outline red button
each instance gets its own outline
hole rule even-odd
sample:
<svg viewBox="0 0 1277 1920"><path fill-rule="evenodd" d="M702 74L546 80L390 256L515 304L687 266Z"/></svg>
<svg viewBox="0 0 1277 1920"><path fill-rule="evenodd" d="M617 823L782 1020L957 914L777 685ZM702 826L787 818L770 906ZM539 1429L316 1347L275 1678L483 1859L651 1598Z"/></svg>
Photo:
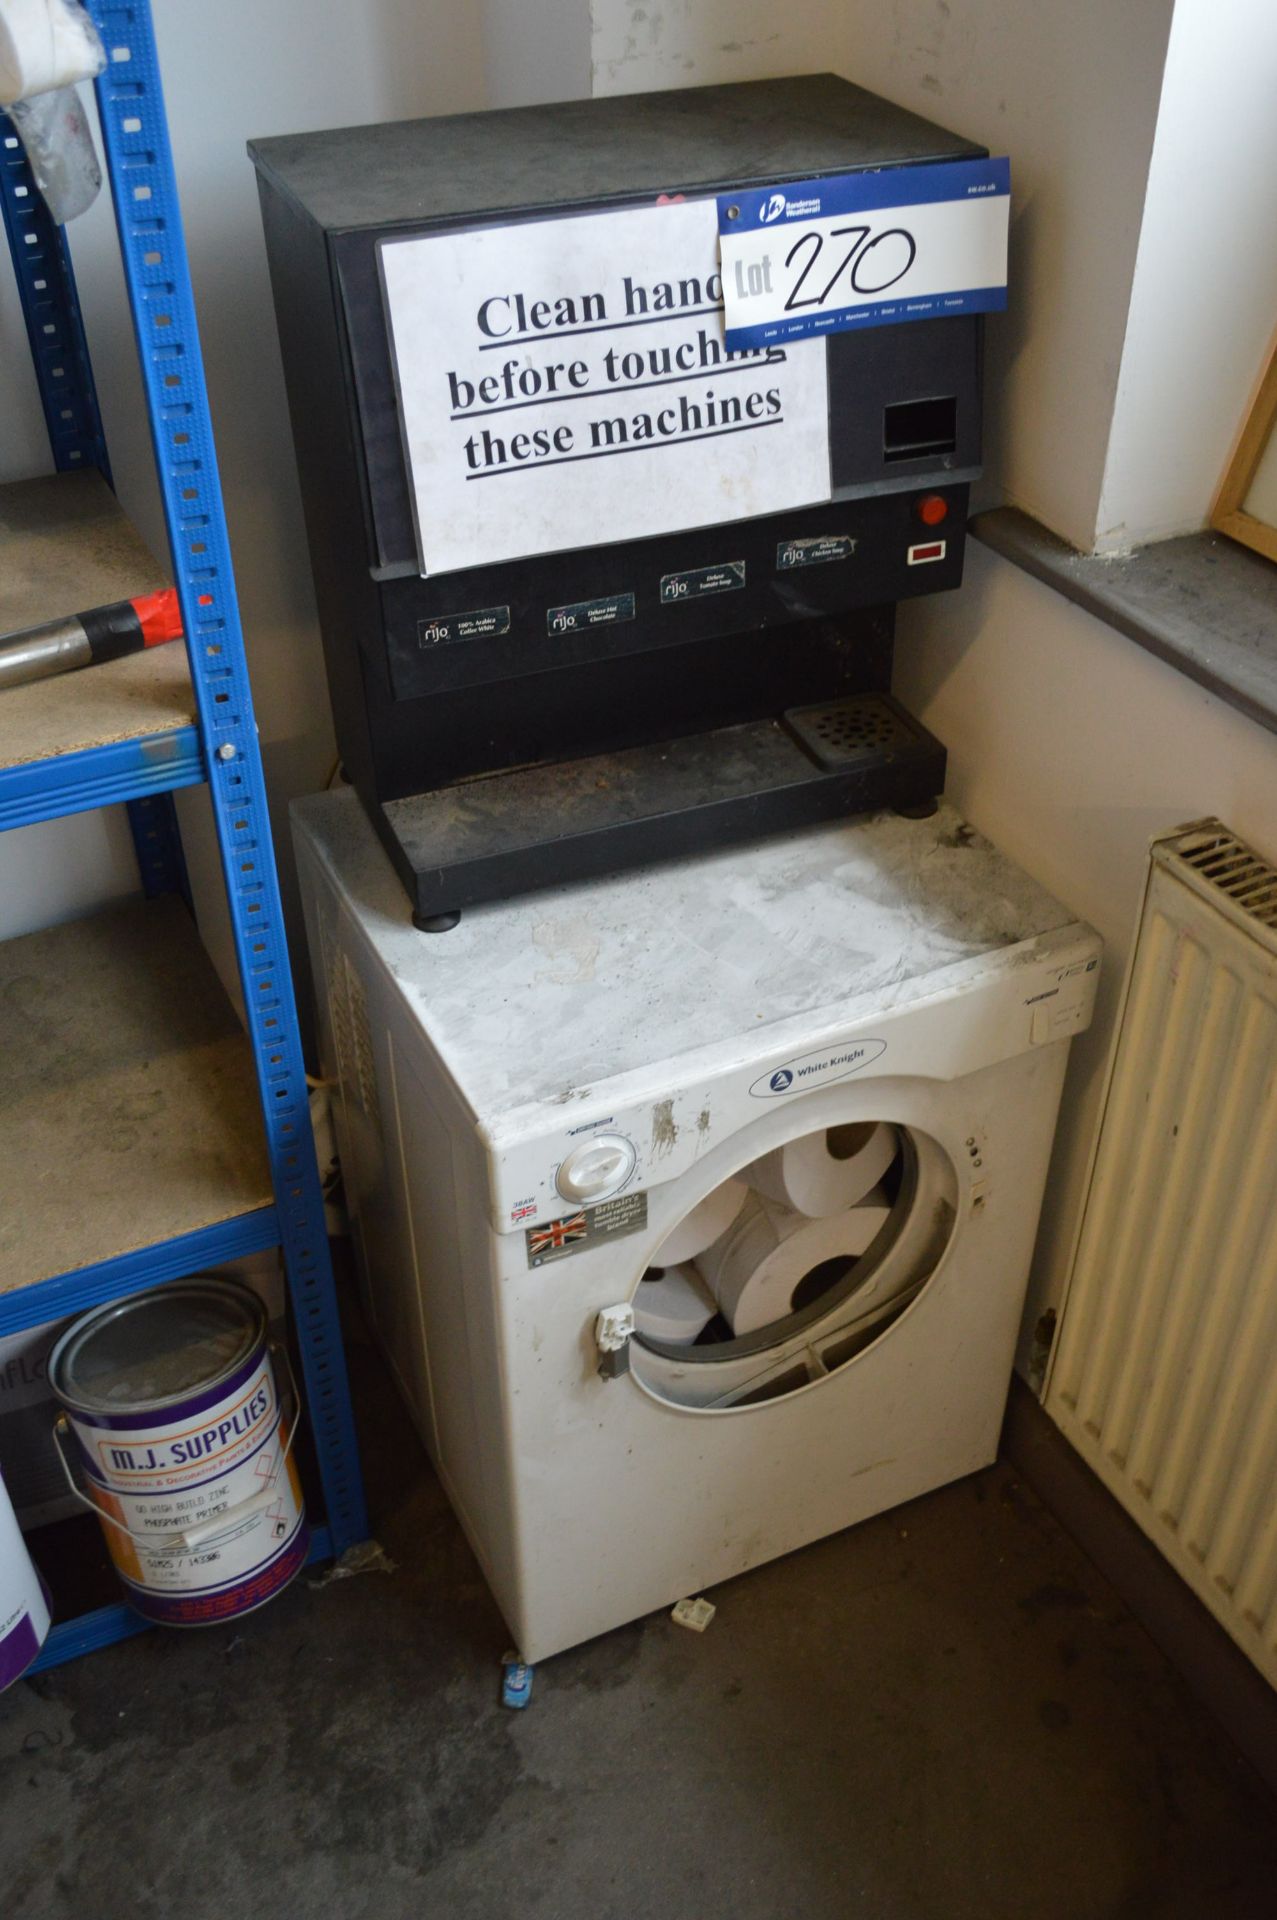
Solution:
<svg viewBox="0 0 1277 1920"><path fill-rule="evenodd" d="M926 526L937 526L947 518L949 508L947 500L938 494L930 494L923 497L917 504L916 509L917 516Z"/></svg>

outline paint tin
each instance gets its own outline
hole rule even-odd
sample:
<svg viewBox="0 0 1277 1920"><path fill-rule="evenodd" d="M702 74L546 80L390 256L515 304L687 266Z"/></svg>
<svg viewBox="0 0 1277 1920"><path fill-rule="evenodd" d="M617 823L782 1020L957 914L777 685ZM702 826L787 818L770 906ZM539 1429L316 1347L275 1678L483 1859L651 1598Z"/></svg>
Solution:
<svg viewBox="0 0 1277 1920"><path fill-rule="evenodd" d="M28 1554L4 1482L0 1478L0 1692L17 1679L27 1670L42 1647L51 1622L48 1596Z"/></svg>
<svg viewBox="0 0 1277 1920"><path fill-rule="evenodd" d="M62 1335L49 1360L49 1379L64 1412L58 1423L60 1442L73 1431L91 1502L97 1508L112 1557L132 1606L154 1622L187 1626L218 1623L251 1610L275 1595L303 1566L310 1542L303 1497L291 1447L291 1426L281 1405L262 1303L252 1290L232 1280L194 1277L110 1304L81 1318Z"/></svg>

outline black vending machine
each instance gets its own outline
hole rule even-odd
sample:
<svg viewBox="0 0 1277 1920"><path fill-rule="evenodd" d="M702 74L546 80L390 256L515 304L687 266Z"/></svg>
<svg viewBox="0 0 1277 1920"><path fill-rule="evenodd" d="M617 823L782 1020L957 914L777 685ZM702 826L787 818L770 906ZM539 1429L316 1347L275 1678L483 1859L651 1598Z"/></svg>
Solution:
<svg viewBox="0 0 1277 1920"><path fill-rule="evenodd" d="M944 748L890 697L894 602L961 582L968 490L981 462L981 316L957 301L891 309L892 241L848 271L881 298L869 325L820 337L807 326L836 262L792 223L805 207L795 182L959 166L985 151L830 74L262 139L253 146L338 741L344 764L403 880L419 927L443 930L470 904L878 807L928 810L944 784ZM724 312L773 295L771 259L788 264L790 309L729 352ZM720 252L720 232L748 204L758 225L777 222L777 245L748 267Z"/></svg>

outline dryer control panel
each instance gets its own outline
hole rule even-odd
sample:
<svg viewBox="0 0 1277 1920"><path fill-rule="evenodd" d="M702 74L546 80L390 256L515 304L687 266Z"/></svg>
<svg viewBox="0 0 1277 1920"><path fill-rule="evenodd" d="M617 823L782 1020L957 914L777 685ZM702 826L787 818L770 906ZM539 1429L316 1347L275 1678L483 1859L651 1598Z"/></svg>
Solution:
<svg viewBox="0 0 1277 1920"><path fill-rule="evenodd" d="M637 1152L632 1140L615 1133L601 1133L571 1148L560 1164L555 1175L555 1188L562 1198L570 1202L596 1202L612 1197L625 1187L637 1164Z"/></svg>

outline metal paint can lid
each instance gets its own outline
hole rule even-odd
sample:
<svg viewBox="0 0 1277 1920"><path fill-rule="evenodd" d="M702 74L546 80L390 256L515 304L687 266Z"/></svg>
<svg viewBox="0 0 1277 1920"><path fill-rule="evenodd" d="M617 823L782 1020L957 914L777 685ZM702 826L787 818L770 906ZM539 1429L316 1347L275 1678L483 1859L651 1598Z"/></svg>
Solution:
<svg viewBox="0 0 1277 1920"><path fill-rule="evenodd" d="M47 1376L57 1398L72 1411L106 1415L158 1410L216 1387L234 1373L265 1338L268 1318L258 1294L238 1281L208 1276L195 1276L113 1302L80 1318L61 1336L50 1357Z"/></svg>

